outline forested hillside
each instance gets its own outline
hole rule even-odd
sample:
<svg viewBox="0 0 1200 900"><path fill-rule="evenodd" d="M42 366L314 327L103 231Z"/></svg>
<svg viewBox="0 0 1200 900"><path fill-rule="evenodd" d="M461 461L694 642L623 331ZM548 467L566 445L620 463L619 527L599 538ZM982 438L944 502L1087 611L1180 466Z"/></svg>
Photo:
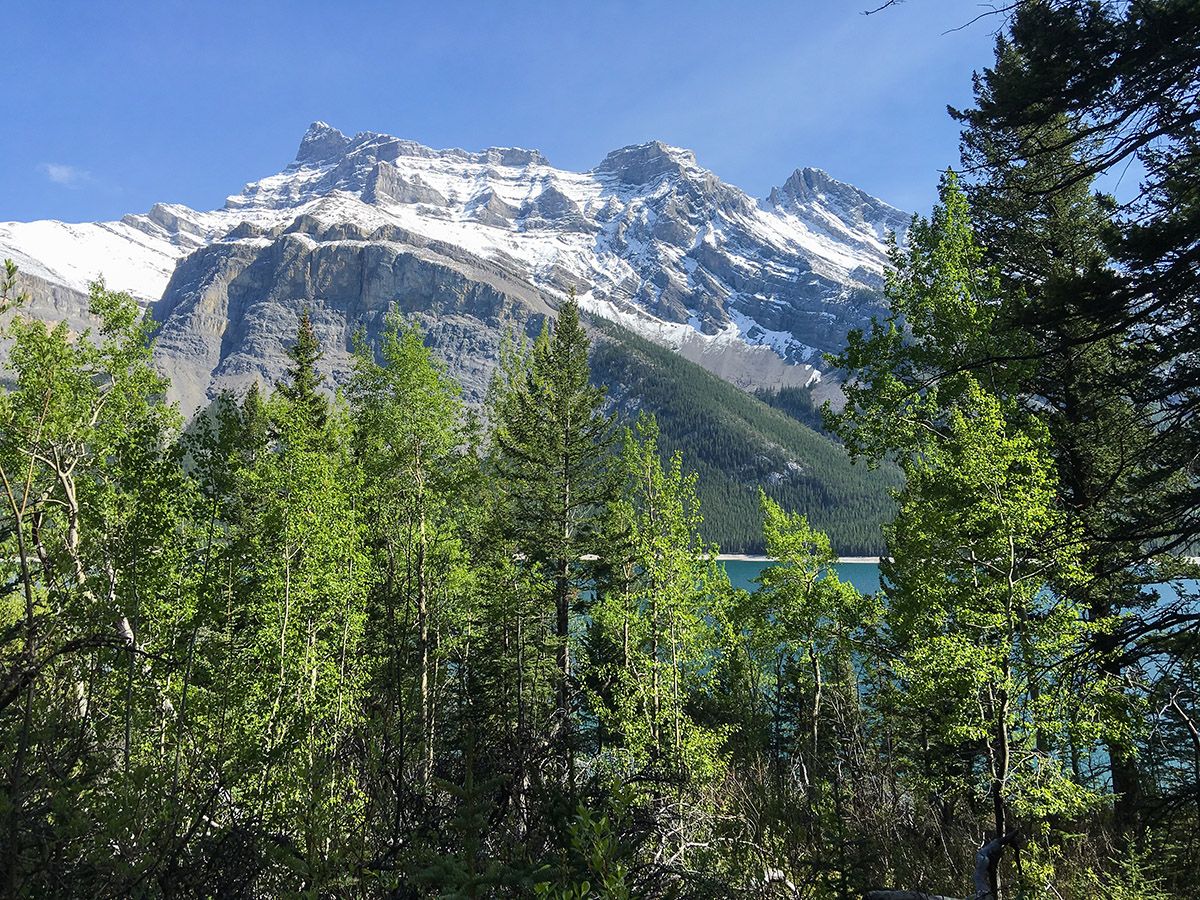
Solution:
<svg viewBox="0 0 1200 900"><path fill-rule="evenodd" d="M763 553L758 494L760 488L785 507L803 512L815 526L828 533L837 552L843 555L879 555L883 548L882 525L895 511L888 491L900 481L891 465L872 471L864 462L854 463L841 447L794 416L771 407L664 348L651 343L611 323L596 320L593 327L605 338L597 341L591 359L594 380L619 399L620 414L631 421L640 409L653 410L661 430L661 446L667 458L678 450L697 475L697 492L703 511L702 534L728 552ZM808 402L814 424L821 417ZM793 391L809 398L806 390L798 388Z"/></svg>

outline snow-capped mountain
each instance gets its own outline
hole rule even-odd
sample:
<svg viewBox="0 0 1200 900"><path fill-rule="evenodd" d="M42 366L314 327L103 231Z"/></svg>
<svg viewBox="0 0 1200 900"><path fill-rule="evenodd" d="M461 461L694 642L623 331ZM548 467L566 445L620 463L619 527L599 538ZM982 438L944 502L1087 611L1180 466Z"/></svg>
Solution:
<svg viewBox="0 0 1200 900"><path fill-rule="evenodd" d="M34 313L63 316L96 276L152 305L160 328L159 357L185 406L194 406L218 388L278 374L283 340L294 331L295 312L308 306L323 329L335 375L342 368L350 333L361 325L371 332L393 304L420 319L470 390L489 372L498 329L545 316L568 290L577 290L583 307L675 349L742 387L809 383L819 377L820 352L839 349L846 332L878 309L888 231L904 236L909 216L815 169L799 169L764 200L755 200L700 166L690 151L655 142L615 150L589 172L557 170L536 150L493 148L479 152L435 149L372 131L350 137L319 121L306 132L294 161L281 172L251 183L211 213L169 203L108 223L0 223L0 256L15 259L35 294Z"/></svg>

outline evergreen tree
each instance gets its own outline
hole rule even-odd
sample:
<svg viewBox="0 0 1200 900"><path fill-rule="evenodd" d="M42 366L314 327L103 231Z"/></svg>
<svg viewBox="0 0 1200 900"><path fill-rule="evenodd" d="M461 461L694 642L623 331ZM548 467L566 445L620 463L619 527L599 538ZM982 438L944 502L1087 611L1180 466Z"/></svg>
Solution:
<svg viewBox="0 0 1200 900"><path fill-rule="evenodd" d="M319 389L324 377L317 367L324 355L314 329L309 311L305 310L300 316L295 342L285 351L290 362L284 377L276 386L278 393L289 402L297 414L306 418L310 427L319 431L326 423L328 414L328 401L320 395Z"/></svg>
<svg viewBox="0 0 1200 900"><path fill-rule="evenodd" d="M1122 845L1157 843L1156 862L1177 853L1179 829L1163 824L1149 834L1145 826L1178 801L1157 798L1162 786L1145 761L1159 756L1162 745L1150 751L1140 706L1155 699L1185 731L1192 713L1160 699L1188 689L1171 679L1196 657L1191 593L1178 582L1192 570L1183 560L1200 541L1196 440L1197 378L1197 182L1200 166L1196 93L1200 67L1200 13L1190 0L1157 0L1137 4L1049 0L1024 0L1014 4L996 46L995 63L976 76L974 106L951 112L963 125L963 159L971 196L989 254L1006 284L1007 310L997 326L1025 339L1024 403L1048 425L1064 508L1079 528L1082 578L1053 588L1074 598L1094 621L1117 620L1120 627L1099 630L1083 658L1099 680L1124 686L1123 727L1106 743L1104 769L1092 777L1113 790L1116 834ZM1106 174L1125 198L1092 195L1093 183ZM1192 861L1168 872L1178 885L1196 881ZM1200 800L1200 775L1182 795ZM1130 180L1140 168L1138 191Z"/></svg>
<svg viewBox="0 0 1200 900"><path fill-rule="evenodd" d="M508 484L510 521L522 553L552 581L549 598L554 614L555 653L558 670L556 693L556 724L569 770L573 768L570 731L574 708L572 683L575 676L571 660L571 615L584 571L581 557L596 552L595 540L600 531L601 513L613 490L607 453L612 441L612 416L603 411L604 391L589 384L588 341L580 321L578 307L572 295L561 307L552 328L546 327L533 349L528 371L499 402L494 438L496 470ZM568 784L575 778L568 772Z"/></svg>
<svg viewBox="0 0 1200 900"><path fill-rule="evenodd" d="M1056 584L1057 591L1071 591L1092 618L1124 617L1129 625L1117 632L1098 633L1092 658L1101 678L1120 683L1144 655L1139 646L1159 643L1160 623L1170 623L1182 610L1153 587L1179 577L1179 538L1187 532L1187 523L1174 539L1164 533L1162 511L1172 509L1190 490L1184 465L1162 466L1164 441L1181 449L1182 433L1173 437L1159 392L1162 371L1145 348L1145 338L1129 304L1130 270L1119 267L1109 254L1120 253L1120 224L1113 199L1093 194L1086 155L1094 149L1083 137L1080 116L1061 114L1012 125L971 114L964 135L964 160L975 181L967 187L991 258L1006 282L1009 300L1000 326L1028 337L1031 365L1023 388L1026 403L1047 421L1065 505L1085 538L1080 557L1087 576L1071 585ZM1107 749L1118 831L1129 837L1136 828L1145 789L1131 738L1137 733L1132 697L1128 700L1129 725ZM1002 101L1026 67L1041 65L1024 58L1028 24L1022 24L1017 39L998 41L996 67L976 84L980 110ZM1040 15L1028 10L1020 18L1035 19ZM1167 528L1173 531L1182 521L1176 517Z"/></svg>
<svg viewBox="0 0 1200 900"><path fill-rule="evenodd" d="M1195 319L1200 286L1195 263L1198 242L1196 181L1200 175L1200 121L1196 101L1200 66L1200 12L1191 0L1161 0L1132 4L1050 0L1017 3L1011 23L997 43L996 62L977 77L975 106L953 113L965 126L966 164L982 186L1001 183L1008 210L996 205L995 215L1010 226L1004 239L1063 248L1063 236L1013 215L1023 207L1064 208L1101 174L1126 170L1135 160L1143 168L1142 189L1124 203L1105 198L1111 221L1103 231L1104 249L1116 265L1075 272L1067 285L1033 297L1023 316L1031 329L1052 329L1085 354L1095 344L1115 366L1100 385L1129 401L1148 445L1132 454L1140 463L1121 494L1129 508L1119 529L1108 537L1141 543L1150 550L1185 554L1200 538L1195 417L1200 396ZM1050 275L1043 264L1028 272L1030 282ZM980 206L990 214L993 205L980 196ZM1052 357L1062 352L1053 343L1047 348ZM1022 169L1033 177L1014 177ZM1075 300L1062 303L1062 292Z"/></svg>

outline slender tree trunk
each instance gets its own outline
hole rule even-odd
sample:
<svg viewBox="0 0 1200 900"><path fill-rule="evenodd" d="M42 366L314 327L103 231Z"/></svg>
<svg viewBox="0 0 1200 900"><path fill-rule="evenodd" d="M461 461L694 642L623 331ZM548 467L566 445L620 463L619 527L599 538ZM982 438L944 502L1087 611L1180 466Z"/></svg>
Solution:
<svg viewBox="0 0 1200 900"><path fill-rule="evenodd" d="M819 738L819 721L821 713L823 684L821 667L814 642L810 642L808 647L812 674L814 681L814 693L812 706L810 727L811 745L810 759L814 769L818 758Z"/></svg>
<svg viewBox="0 0 1200 900"><path fill-rule="evenodd" d="M1141 777L1140 768L1133 750L1122 744L1115 741L1108 741L1107 748L1110 764L1110 770L1112 789L1115 796L1114 805L1114 821L1120 840L1127 841L1132 838L1137 827L1138 813L1141 806ZM1113 677L1119 675L1119 668L1114 665L1102 667L1103 674Z"/></svg>
<svg viewBox="0 0 1200 900"><path fill-rule="evenodd" d="M659 728L661 711L660 689L659 630L659 599L656 585L652 581L651 588L651 656L652 678L652 716L651 731L656 751L660 748Z"/></svg>
<svg viewBox="0 0 1200 900"><path fill-rule="evenodd" d="M422 735L421 744L422 773L421 778L422 787L427 790L432 774L432 720L430 686L430 639L426 561L427 550L426 521L422 498L418 497L418 504L422 507L419 514L416 569L419 658L419 678L420 708Z"/></svg>
<svg viewBox="0 0 1200 900"><path fill-rule="evenodd" d="M671 624L671 654L673 702L672 706L674 739L674 751L678 759L682 743L681 734L681 710L680 669L678 659L678 640L675 618L673 614Z"/></svg>
<svg viewBox="0 0 1200 900"><path fill-rule="evenodd" d="M775 659L774 688L771 709L770 757L776 780L781 785L783 778L782 741L782 725L783 713L782 709L784 684L784 661L782 655L777 655ZM802 769L802 782L807 786L808 780L803 758L800 762Z"/></svg>
<svg viewBox="0 0 1200 900"><path fill-rule="evenodd" d="M14 894L18 882L17 865L19 857L19 838L25 758L28 752L29 736L32 720L32 709L35 693L36 675L26 687L22 724L10 776L11 790L8 848L5 861L7 894ZM32 668L37 655L38 640L32 579L27 548L25 544L21 505L17 503L6 473L1 473L14 519L25 604L25 629L23 654L26 664Z"/></svg>
<svg viewBox="0 0 1200 900"><path fill-rule="evenodd" d="M571 518L572 500L572 461L570 453L564 450L561 462L562 493L560 498L559 521L560 556L555 565L555 615L556 660L558 669L557 704L558 729L562 737L567 771L568 784L573 794L575 779L571 713L571 666L569 636L569 624L571 589L571 554L575 551ZM564 449L568 446L571 425L569 418L564 424Z"/></svg>
<svg viewBox="0 0 1200 900"><path fill-rule="evenodd" d="M1200 729L1192 717L1187 714L1178 700L1177 696L1172 695L1170 702L1171 706L1187 729L1192 744L1193 754L1192 766L1193 770L1193 789L1196 795L1196 804L1197 828L1200 832Z"/></svg>
<svg viewBox="0 0 1200 900"><path fill-rule="evenodd" d="M1007 724L1008 709L1010 700L1006 689L1002 688L997 691L997 705L993 781L992 788L993 812L995 823L995 838L1002 841L1006 835L1008 826L1003 791L1007 780L1011 754L1009 730ZM989 857L988 874L992 900L1001 900L1001 892L999 879L999 865L1003 851L1003 844ZM1009 665L1004 665L1004 674L1006 681L1009 673Z"/></svg>
<svg viewBox="0 0 1200 900"><path fill-rule="evenodd" d="M525 736L527 716L526 712L527 696L525 661L525 611L524 602L517 608L516 627L517 706L515 743L517 758L517 774L515 780L515 803L519 828L524 833L526 822L526 797L527 777L526 744ZM513 585L515 594L520 596L518 585Z"/></svg>
<svg viewBox="0 0 1200 900"><path fill-rule="evenodd" d="M622 638L622 668L628 676L630 668L630 622L632 615L631 606L632 602L631 593L629 589L629 579L627 572L624 587L623 585L624 600Z"/></svg>
<svg viewBox="0 0 1200 900"><path fill-rule="evenodd" d="M556 635L558 676L557 683L557 716L559 720L559 730L563 740L569 785L574 786L574 756L572 744L572 735L570 673L569 620L570 585L570 561L564 557L558 561L555 592L556 596Z"/></svg>
<svg viewBox="0 0 1200 900"><path fill-rule="evenodd" d="M173 765L172 782L172 797L177 793L181 753L187 726L188 700L194 664L196 646L202 611L198 609L193 613L194 619L189 637L181 690L180 708L176 726L176 742ZM206 541L205 560L202 570L200 591L208 591L209 575L217 514L217 500L213 499Z"/></svg>

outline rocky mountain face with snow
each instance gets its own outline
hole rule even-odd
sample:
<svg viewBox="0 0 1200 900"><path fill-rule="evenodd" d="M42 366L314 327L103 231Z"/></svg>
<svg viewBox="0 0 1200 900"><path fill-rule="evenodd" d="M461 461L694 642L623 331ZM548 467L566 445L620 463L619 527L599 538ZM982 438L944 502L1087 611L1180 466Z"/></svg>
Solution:
<svg viewBox="0 0 1200 900"><path fill-rule="evenodd" d="M298 313L309 308L328 352L327 364L336 378L346 374L351 336L361 328L370 339L392 307L421 322L434 346L474 400L481 397L506 331L535 331L571 289L587 311L626 327L746 389L817 384L822 352L839 349L846 333L878 311L888 232L906 232L909 216L815 169L799 169L765 199L755 200L700 166L691 152L656 142L615 150L589 172L555 169L537 150L438 150L375 132L349 137L321 122L306 132L294 161L284 171L252 183L210 213L167 204L108 223L0 223L0 257L13 257L27 277L35 314L82 323L87 281L98 276L147 303L160 326L156 354L186 412L220 390L278 378Z"/></svg>

